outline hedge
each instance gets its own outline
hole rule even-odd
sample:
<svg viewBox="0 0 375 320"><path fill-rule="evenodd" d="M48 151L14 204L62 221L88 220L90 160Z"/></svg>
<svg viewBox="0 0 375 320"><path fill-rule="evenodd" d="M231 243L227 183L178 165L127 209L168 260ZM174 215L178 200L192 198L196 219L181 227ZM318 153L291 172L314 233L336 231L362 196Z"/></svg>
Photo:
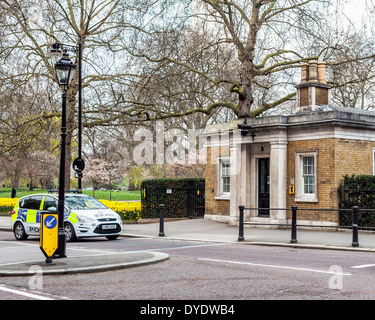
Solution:
<svg viewBox="0 0 375 320"><path fill-rule="evenodd" d="M204 206L204 196L205 178L185 178L183 179L155 179L142 181L141 188L142 218L159 218L160 214L159 205L164 203L165 207L165 211L164 216L167 218L184 218L189 217L188 206L188 202L191 196L195 197L195 203L199 202L201 206Z"/></svg>
<svg viewBox="0 0 375 320"><path fill-rule="evenodd" d="M339 209L350 209L354 206L357 206L361 209L375 209L375 176L365 175L351 175L353 176L345 175L340 186L340 196ZM365 228L375 228L375 212L367 211L360 211L358 226ZM341 226L348 226L352 225L352 211L347 212L340 212L340 220L339 222Z"/></svg>

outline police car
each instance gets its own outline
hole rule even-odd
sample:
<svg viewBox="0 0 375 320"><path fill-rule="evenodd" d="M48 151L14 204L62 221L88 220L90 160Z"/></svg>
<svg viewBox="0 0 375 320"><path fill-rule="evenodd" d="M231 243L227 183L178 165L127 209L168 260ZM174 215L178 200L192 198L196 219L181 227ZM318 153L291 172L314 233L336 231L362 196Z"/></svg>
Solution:
<svg viewBox="0 0 375 320"><path fill-rule="evenodd" d="M111 240L115 239L122 233L122 221L119 215L94 198L86 195L76 194L65 194L65 201L64 224L66 237L66 241L73 241L78 238L89 237L100 237L104 236ZM40 233L40 227L41 211L46 210L53 211L57 211L58 205L58 196L50 194L42 194L21 197L12 212L11 221L11 225L14 235L17 240L24 240L31 236L38 236Z"/></svg>

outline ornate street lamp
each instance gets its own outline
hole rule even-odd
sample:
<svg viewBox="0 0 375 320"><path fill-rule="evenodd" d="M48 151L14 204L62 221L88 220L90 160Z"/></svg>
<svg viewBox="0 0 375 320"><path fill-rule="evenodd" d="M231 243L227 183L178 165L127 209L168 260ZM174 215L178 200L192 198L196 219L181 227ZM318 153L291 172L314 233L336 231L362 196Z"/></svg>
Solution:
<svg viewBox="0 0 375 320"><path fill-rule="evenodd" d="M62 109L61 132L61 142L60 163L59 186L58 209L58 250L56 254L56 258L62 258L66 257L66 240L64 226L64 214L65 192L65 160L66 138L66 134L67 130L66 125L66 105L67 95L66 93L69 88L76 67L75 66L70 59L68 54L64 53L62 57L59 61L55 63L55 71L60 89L63 91L62 96Z"/></svg>
<svg viewBox="0 0 375 320"><path fill-rule="evenodd" d="M68 54L64 53L62 57L59 61L55 63L55 72L57 77L58 83L62 91L66 93L66 92L69 88L74 73L75 67L75 66L71 60L70 59Z"/></svg>

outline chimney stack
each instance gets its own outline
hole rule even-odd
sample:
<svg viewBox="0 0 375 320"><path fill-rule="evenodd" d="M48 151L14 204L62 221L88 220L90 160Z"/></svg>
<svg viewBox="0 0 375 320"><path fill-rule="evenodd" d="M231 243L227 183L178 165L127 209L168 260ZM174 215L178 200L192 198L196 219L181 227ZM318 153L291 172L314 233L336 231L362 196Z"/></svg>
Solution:
<svg viewBox="0 0 375 320"><path fill-rule="evenodd" d="M322 61L320 62L318 62L318 82L323 84L327 84L326 77L326 63Z"/></svg>
<svg viewBox="0 0 375 320"><path fill-rule="evenodd" d="M309 64L307 63L302 63L301 70L301 84L304 83L308 82L309 78Z"/></svg>
<svg viewBox="0 0 375 320"><path fill-rule="evenodd" d="M310 112L316 110L317 107L323 105L330 105L330 94L331 86L328 85L326 79L326 62L311 61L308 63L303 63L301 66L301 80L300 84L296 86L297 90L298 101L297 112Z"/></svg>
<svg viewBox="0 0 375 320"><path fill-rule="evenodd" d="M312 82L318 82L318 62L316 61L310 61L309 64L309 81Z"/></svg>

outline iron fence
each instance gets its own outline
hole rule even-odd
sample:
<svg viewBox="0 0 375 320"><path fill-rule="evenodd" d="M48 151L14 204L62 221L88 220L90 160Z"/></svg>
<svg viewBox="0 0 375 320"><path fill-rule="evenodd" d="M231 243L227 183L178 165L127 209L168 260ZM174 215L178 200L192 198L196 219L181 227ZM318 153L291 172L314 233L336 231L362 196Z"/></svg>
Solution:
<svg viewBox="0 0 375 320"><path fill-rule="evenodd" d="M354 206L350 209L327 209L323 208L319 209L303 208L298 208L297 206L293 206L290 208L269 208L270 211L274 210L283 211L291 211L291 223L276 224L268 223L246 222L244 220L244 210L261 210L261 208L246 208L243 206L239 206L239 232L238 241L244 241L244 225L257 225L278 226L291 227L291 236L290 243L297 243L297 227L307 227L312 228L316 227L323 228L341 228L352 229L352 247L359 247L358 237L358 233L359 229L362 229L358 223L361 212L363 214L364 212L371 213L375 212L375 209L361 209L360 210L358 206ZM351 225L344 225L346 226L338 225L336 226L320 224L297 224L297 211L313 211L317 212L342 213L351 214Z"/></svg>

